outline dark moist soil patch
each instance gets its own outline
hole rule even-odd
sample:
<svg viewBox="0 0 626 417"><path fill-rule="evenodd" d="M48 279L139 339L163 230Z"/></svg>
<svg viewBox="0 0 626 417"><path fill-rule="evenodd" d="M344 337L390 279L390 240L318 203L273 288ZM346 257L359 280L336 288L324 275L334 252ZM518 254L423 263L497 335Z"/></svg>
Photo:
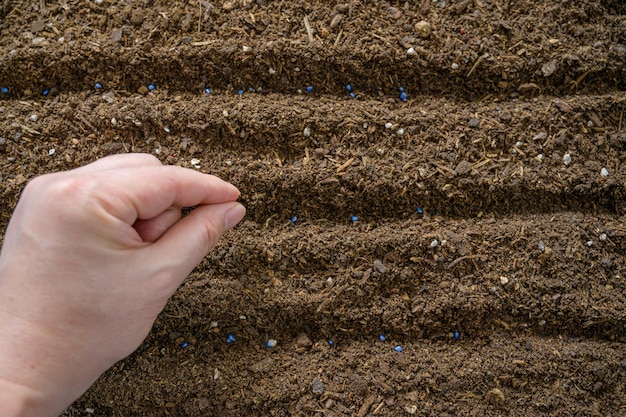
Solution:
<svg viewBox="0 0 626 417"><path fill-rule="evenodd" d="M212 173L237 184L248 218L221 241L175 294L139 351L117 364L65 412L63 416L300 416L513 415L614 416L626 414L626 308L624 194L626 175L626 5L620 1L525 1L317 2L256 0L207 2L136 1L64 2L2 1L0 7L0 109L0 224L4 230L22 188L36 175L76 167L110 154L147 151L164 162ZM400 86L408 94L406 103L400 99Z"/></svg>

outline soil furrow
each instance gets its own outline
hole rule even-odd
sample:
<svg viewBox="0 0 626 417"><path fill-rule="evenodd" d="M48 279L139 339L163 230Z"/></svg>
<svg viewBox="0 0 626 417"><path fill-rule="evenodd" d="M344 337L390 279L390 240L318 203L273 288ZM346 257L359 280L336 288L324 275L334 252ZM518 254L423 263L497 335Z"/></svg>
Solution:
<svg viewBox="0 0 626 417"><path fill-rule="evenodd" d="M615 340L625 323L625 281L619 272L623 264L623 228L610 218L600 218L586 230L576 227L556 233L544 225L568 218L583 220L585 216L573 214L521 217L516 220L494 219L455 221L432 219L410 223L342 227L306 225L273 228L265 241L254 235L268 235L268 230L250 224L235 232L211 255L192 280L190 290L198 285L212 289L202 295L205 308L223 317L239 315L229 305L230 296L242 291L252 301L244 314L253 317L258 328L295 332L308 327L329 336L339 329L348 329L359 334L369 332L377 325L395 333L426 337L450 332L455 328L463 328L469 334L479 335L493 316L493 326L543 334L566 334ZM492 224L492 233L475 234L485 224ZM570 274L570 270L584 270L584 280ZM365 323L359 320L366 310L369 318ZM594 258L592 266L582 259ZM593 278L598 285L590 285L589 276ZM282 323L292 323L286 329Z"/></svg>
<svg viewBox="0 0 626 417"><path fill-rule="evenodd" d="M586 2L576 9L546 1L541 2L521 2L506 7L469 2L442 8L426 3L397 7L390 4L376 4L373 8L358 4L336 6L322 2L283 8L283 4L229 3L223 8L213 6L198 10L194 5L172 7L167 2L146 11L123 3L109 8L90 6L83 10L71 2L65 2L65 6L51 5L44 10L28 3L18 6L8 15L31 29L27 36L4 32L8 42L0 76L18 96L50 88L74 92L90 88L96 81L132 91L155 81L177 91L193 91L209 86L213 88L260 88L289 93L312 83L325 92L341 92L346 83L353 83L359 93L373 95L382 90L404 86L414 93L424 93L480 96L489 93L541 90L553 93L577 90L596 93L625 88L626 24L621 17L623 6L619 1ZM66 25L86 13L93 14L93 24L77 33ZM305 27L304 18L312 22L310 35ZM534 26L533 21L548 20L542 27Z"/></svg>
<svg viewBox="0 0 626 417"><path fill-rule="evenodd" d="M253 354L246 353L253 347L238 346L222 347L216 339L199 341L189 350L181 352L167 335L177 324L171 321L159 329L164 336L151 339L151 343L162 348L156 363L146 363L142 351L128 360L125 368L116 367L97 384L93 400L103 404L101 412L107 415L118 415L117 403L132 403L134 413L149 416L160 415L153 410L165 408L170 416L182 416L202 410L227 416L254 415L311 415L317 410L337 409L337 415L355 415L369 397L374 401L370 411L376 409L384 415L405 415L414 408L427 415L456 415L469 402L481 415L496 416L515 411L525 415L559 415L591 414L596 410L612 414L623 407L625 364L619 355L621 345L564 338L545 338L497 333L478 341L432 341L408 342L391 338L386 342L375 339L338 340L334 348L329 347L326 339L314 339L314 346L306 353L297 353L298 346L293 339L280 340L278 347L269 351L259 346ZM68 411L67 416L78 416L92 403L82 399ZM177 384L168 384L159 378L159 371L175 369ZM126 369L130 366L146 373L146 377L131 384ZM321 394L311 393L310 373L317 375L323 389ZM103 389L111 385L125 387L114 399L105 394ZM172 395L179 395L186 399L176 407L167 406ZM148 400L143 394L146 390L153 390L156 383L160 394ZM336 362L339 370L331 372L323 370L328 361ZM180 362L191 358L197 363L197 367L179 366ZM450 360L443 362L432 360L441 355L450 355ZM257 380L259 384L247 383L240 375ZM393 347L398 344L404 348L402 353L394 352ZM447 379L440 375L453 375Z"/></svg>
<svg viewBox="0 0 626 417"><path fill-rule="evenodd" d="M377 55L357 56L350 49L330 50L324 47L301 46L294 49L289 41L268 46L262 44L249 46L256 51L251 55L242 51L243 45L218 45L201 49L182 45L175 48L155 48L149 53L139 53L118 48L103 48L97 44L89 43L75 46L76 52L68 57L66 51L53 52L41 51L35 53L29 48L4 58L0 70L0 78L16 98L37 96L48 88L52 95L60 93L75 93L86 90L93 90L97 82L109 88L135 92L153 83L174 93L189 92L201 92L206 88L232 91L253 89L257 91L292 94L311 85L320 93L341 97L348 96L345 86L351 83L357 97L398 96L397 90L401 86L412 95L442 95L479 98L487 94L524 94L531 97L541 93L556 95L580 92L587 94L603 94L626 89L626 66L622 65L626 57L626 50L606 54L606 65L589 67L584 60L565 62L549 77L540 76L542 65L500 56L480 55L473 63L484 62L473 77L469 76L472 62L451 70L452 59L447 62L419 60L385 50ZM291 63L280 67L278 71L273 68L273 62Z"/></svg>

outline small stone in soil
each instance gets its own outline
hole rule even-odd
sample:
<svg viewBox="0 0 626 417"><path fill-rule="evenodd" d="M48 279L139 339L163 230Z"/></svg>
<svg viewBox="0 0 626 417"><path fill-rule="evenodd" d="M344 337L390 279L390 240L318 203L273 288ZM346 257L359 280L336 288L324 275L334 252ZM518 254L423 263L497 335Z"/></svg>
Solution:
<svg viewBox="0 0 626 417"><path fill-rule="evenodd" d="M601 176L606 177L608 177L609 173L607 169L604 166L601 170Z"/></svg>
<svg viewBox="0 0 626 417"><path fill-rule="evenodd" d="M427 38L431 35L432 31L432 26L427 22L423 20L415 24L415 30L417 35L422 38Z"/></svg>
<svg viewBox="0 0 626 417"><path fill-rule="evenodd" d="M469 120L468 125L469 127L474 128L478 127L480 124L480 119L476 118L473 118Z"/></svg>
<svg viewBox="0 0 626 417"><path fill-rule="evenodd" d="M377 259L378 260L374 260L374 266L377 271L382 274L385 274L388 270L388 269L381 261Z"/></svg>
<svg viewBox="0 0 626 417"><path fill-rule="evenodd" d="M277 341L273 339L268 339L270 340L267 340L265 345L268 349L276 347L277 343Z"/></svg>
<svg viewBox="0 0 626 417"><path fill-rule="evenodd" d="M314 378L312 382L311 389L312 393L316 395L320 395L324 393L324 386L323 382L319 379L318 378Z"/></svg>
<svg viewBox="0 0 626 417"><path fill-rule="evenodd" d="M572 159L570 154L565 154L563 157L563 162L565 165L569 165L571 163Z"/></svg>

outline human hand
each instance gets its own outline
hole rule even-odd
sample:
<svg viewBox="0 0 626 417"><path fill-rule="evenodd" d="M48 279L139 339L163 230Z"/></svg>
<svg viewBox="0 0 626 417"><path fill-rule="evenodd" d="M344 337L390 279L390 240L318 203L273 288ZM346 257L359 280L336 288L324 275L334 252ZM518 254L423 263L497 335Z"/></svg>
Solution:
<svg viewBox="0 0 626 417"><path fill-rule="evenodd" d="M56 416L87 389L105 370L134 351L148 334L156 317L183 280L213 247L224 232L238 223L245 214L245 208L235 201L240 193L234 186L215 177L179 167L165 166L148 154L127 154L108 157L75 170L45 175L34 179L24 190L7 229L0 258L0 415ZM181 219L180 207L200 206Z"/></svg>

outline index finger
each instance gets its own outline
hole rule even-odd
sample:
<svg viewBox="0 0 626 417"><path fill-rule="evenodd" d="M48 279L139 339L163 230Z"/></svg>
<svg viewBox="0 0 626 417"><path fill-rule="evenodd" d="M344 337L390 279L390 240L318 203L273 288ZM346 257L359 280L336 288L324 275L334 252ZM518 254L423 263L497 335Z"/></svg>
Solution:
<svg viewBox="0 0 626 417"><path fill-rule="evenodd" d="M218 204L236 200L239 196L239 190L231 184L215 176L176 166L145 166L105 172L98 174L106 178L98 182L98 189L94 191L109 213L131 225L138 219L151 219L171 207L189 207L197 205Z"/></svg>

